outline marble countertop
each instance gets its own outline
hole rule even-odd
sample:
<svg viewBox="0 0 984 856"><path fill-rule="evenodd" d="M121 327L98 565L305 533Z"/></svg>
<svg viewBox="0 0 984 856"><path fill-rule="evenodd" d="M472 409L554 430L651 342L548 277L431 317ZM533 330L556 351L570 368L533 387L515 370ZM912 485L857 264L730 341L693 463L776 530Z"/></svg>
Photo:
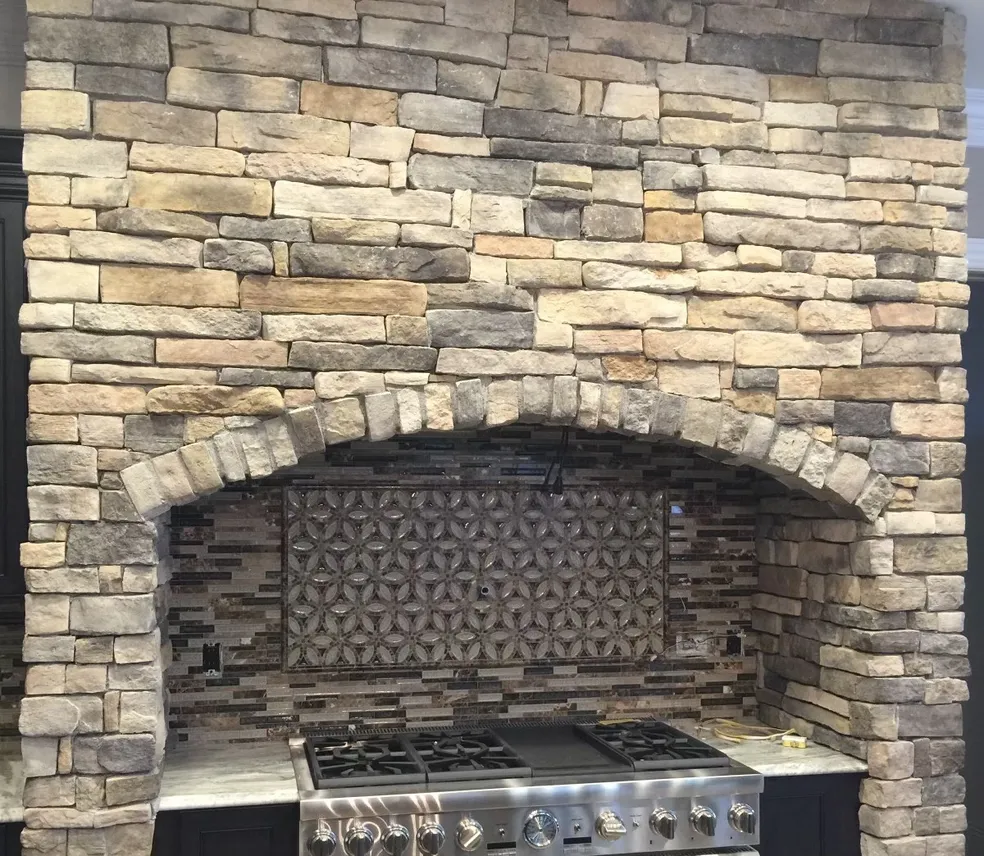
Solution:
<svg viewBox="0 0 984 856"><path fill-rule="evenodd" d="M809 741L806 749L785 748L779 743L758 741L736 744L715 737L704 729L685 729L726 754L736 761L769 777L854 773L865 773L868 765L863 761Z"/></svg>
<svg viewBox="0 0 984 856"><path fill-rule="evenodd" d="M24 777L20 749L20 741L15 739L0 741L0 823L14 823L23 821L23 797Z"/></svg>
<svg viewBox="0 0 984 856"><path fill-rule="evenodd" d="M298 801L298 793L287 742L216 745L181 745L166 752L160 800L160 811L170 810L292 803Z"/></svg>
<svg viewBox="0 0 984 856"><path fill-rule="evenodd" d="M170 810L292 803L299 799L288 747L285 742L218 745L182 745L166 753L160 803L160 810ZM865 762L812 743L805 749L787 749L778 744L756 742L736 745L701 732L700 737L723 751L737 761L768 776L811 775L866 772ZM0 819L3 791L0 786Z"/></svg>

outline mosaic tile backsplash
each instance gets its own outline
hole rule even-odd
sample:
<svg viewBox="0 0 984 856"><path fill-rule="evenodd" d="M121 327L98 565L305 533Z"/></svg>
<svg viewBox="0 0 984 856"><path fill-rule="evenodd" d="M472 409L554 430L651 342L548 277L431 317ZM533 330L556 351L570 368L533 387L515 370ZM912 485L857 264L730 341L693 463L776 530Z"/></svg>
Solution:
<svg viewBox="0 0 984 856"><path fill-rule="evenodd" d="M169 673L171 729L175 739L194 742L251 741L326 725L428 726L479 719L603 713L654 713L672 720L754 715L755 663L746 653L725 653L750 627L750 600L757 587L755 532L758 476L751 470L713 462L678 446L652 444L615 435L573 432L563 467L563 496L545 498L539 489L558 449L562 429L526 426L463 435L413 438L330 448L327 458L253 486L225 491L171 512L173 568L168 620L175 659ZM516 561L539 579L531 594L541 590L554 611L527 609L531 627L558 621L560 632L547 635L562 647L520 649L521 633L512 648L430 647L402 655L396 639L372 646L372 663L360 664L370 646L360 647L323 622L333 586L351 586L354 592L333 603L352 604L360 580L379 577L380 557L360 565L352 534L352 509L383 500L403 504L404 526L419 516L405 513L410 502L498 503L503 516L529 527L521 510L550 500L553 517L579 519L593 534L562 547L556 533L533 547L529 529L509 547L509 559L459 533L417 566L400 570L407 579L437 577L440 562L456 563L476 585L440 589L429 614L451 614L449 606L477 617L488 602L488 628L475 636L502 641L506 588L483 601L480 585L518 584L524 575L511 573ZM291 654L300 638L289 606L307 602L321 629L310 633L312 654ZM222 646L222 674L207 677L202 670L202 645L207 642ZM593 570L604 594L596 615L579 601ZM645 526L623 527L636 512L609 514L621 502L640 509L648 503ZM469 524L490 545L493 514L474 514ZM585 501L607 522L597 532L586 524ZM310 594L296 595L290 580L317 579ZM600 631L591 648L589 632L572 632L583 620ZM305 519L306 541L290 529ZM409 615L407 598L391 615ZM474 573L492 555L487 571Z"/></svg>
<svg viewBox="0 0 984 856"><path fill-rule="evenodd" d="M552 663L640 658L663 652L665 506L663 492L643 489L566 488L559 495L526 487L359 487L307 488L286 488L285 667L289 670L372 666Z"/></svg>
<svg viewBox="0 0 984 856"><path fill-rule="evenodd" d="M22 596L0 597L0 740L8 738L13 739L19 735L17 723L20 701L24 694L25 668L22 658L22 650L24 634L24 600Z"/></svg>

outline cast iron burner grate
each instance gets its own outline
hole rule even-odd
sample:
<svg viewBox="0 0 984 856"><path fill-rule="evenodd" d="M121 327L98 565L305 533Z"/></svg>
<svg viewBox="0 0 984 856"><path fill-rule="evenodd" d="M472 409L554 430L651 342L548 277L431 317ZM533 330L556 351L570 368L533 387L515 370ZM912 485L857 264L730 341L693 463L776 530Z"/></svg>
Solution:
<svg viewBox="0 0 984 856"><path fill-rule="evenodd" d="M305 745L315 787L320 789L329 787L425 783L426 779L425 771L417 759L403 742L396 737L356 738L320 736L307 738Z"/></svg>
<svg viewBox="0 0 984 856"><path fill-rule="evenodd" d="M510 777L529 777L533 774L530 768L517 753L496 734L488 730L422 732L408 735L406 739L426 770L428 781L450 781Z"/></svg>
<svg viewBox="0 0 984 856"><path fill-rule="evenodd" d="M718 750L662 722L654 720L642 720L621 723L581 725L580 730L590 738L614 754L628 759L636 770L663 770L693 768L724 767L731 765L729 757Z"/></svg>

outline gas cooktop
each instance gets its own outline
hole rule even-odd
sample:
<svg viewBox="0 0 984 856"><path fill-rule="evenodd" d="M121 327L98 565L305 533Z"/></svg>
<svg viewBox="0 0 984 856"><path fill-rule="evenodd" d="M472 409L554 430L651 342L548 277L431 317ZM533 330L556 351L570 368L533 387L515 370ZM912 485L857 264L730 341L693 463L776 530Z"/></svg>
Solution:
<svg viewBox="0 0 984 856"><path fill-rule="evenodd" d="M538 856L593 856L696 851L709 854L742 853L758 842L757 815L762 776L731 761L723 752L656 719L604 722L560 720L531 723L494 722L480 727L411 732L326 733L290 742L301 799L301 856L376 856Z"/></svg>

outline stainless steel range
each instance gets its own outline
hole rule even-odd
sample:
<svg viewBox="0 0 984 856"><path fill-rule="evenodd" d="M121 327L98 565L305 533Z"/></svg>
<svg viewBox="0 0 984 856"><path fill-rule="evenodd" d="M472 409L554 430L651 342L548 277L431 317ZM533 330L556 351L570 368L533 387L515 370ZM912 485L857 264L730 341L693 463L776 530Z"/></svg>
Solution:
<svg viewBox="0 0 984 856"><path fill-rule="evenodd" d="M583 856L688 851L692 854L755 853L762 775L735 763L718 750L661 722L577 723L568 721L531 724L498 724L486 729L311 737L290 742L300 792L300 856L462 856Z"/></svg>

